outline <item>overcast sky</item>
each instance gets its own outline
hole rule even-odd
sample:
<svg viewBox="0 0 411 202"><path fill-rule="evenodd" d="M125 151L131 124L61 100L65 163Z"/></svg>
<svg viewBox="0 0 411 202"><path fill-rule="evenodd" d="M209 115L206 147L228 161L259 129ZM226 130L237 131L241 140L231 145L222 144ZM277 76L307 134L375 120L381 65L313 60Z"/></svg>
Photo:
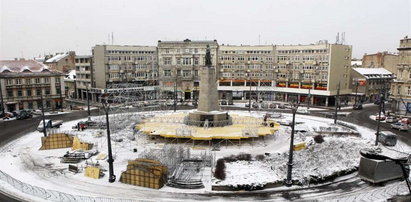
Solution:
<svg viewBox="0 0 411 202"><path fill-rule="evenodd" d="M323 39L334 43L338 32L345 32L346 44L353 45L353 57L361 58L364 53L374 53L380 51L398 52L399 40L406 35L411 35L411 0L260 0L256 1L234 0L203 0L199 1L191 0L148 0L144 1L130 0L35 0L0 0L0 59L11 59L17 57L31 58L45 54L73 50L80 54L91 54L92 47L97 44L108 43L108 34L114 32L114 44L129 45L157 45L157 40L183 40L187 38L195 40L216 39L220 43L237 45L242 44L252 45L265 44L311 44Z"/></svg>

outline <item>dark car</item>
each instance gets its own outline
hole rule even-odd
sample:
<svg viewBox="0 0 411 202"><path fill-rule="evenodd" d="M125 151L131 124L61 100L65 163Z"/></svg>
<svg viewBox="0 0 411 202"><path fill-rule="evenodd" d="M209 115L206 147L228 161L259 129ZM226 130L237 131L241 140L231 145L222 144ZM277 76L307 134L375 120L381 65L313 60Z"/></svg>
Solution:
<svg viewBox="0 0 411 202"><path fill-rule="evenodd" d="M354 110L359 110L363 109L363 108L362 104L357 104L353 105L353 107Z"/></svg>
<svg viewBox="0 0 411 202"><path fill-rule="evenodd" d="M17 120L21 120L25 119L32 118L32 114L28 111L24 110L21 110L20 112L16 117Z"/></svg>

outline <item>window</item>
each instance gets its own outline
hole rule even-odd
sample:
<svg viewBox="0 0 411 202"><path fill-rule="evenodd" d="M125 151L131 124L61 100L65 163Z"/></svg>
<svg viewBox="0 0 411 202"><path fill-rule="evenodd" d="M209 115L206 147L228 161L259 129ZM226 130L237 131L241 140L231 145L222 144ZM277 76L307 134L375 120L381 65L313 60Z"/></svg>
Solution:
<svg viewBox="0 0 411 202"><path fill-rule="evenodd" d="M182 64L185 65L191 65L191 58L183 58L183 60Z"/></svg>
<svg viewBox="0 0 411 202"><path fill-rule="evenodd" d="M21 81L21 79L16 79L16 84L18 85L22 84Z"/></svg>
<svg viewBox="0 0 411 202"><path fill-rule="evenodd" d="M56 86L56 93L59 94L61 93L61 89L60 86Z"/></svg>
<svg viewBox="0 0 411 202"><path fill-rule="evenodd" d="M35 78L35 83L38 84L40 83L40 78Z"/></svg>
<svg viewBox="0 0 411 202"><path fill-rule="evenodd" d="M164 70L164 76L171 76L171 70Z"/></svg>
<svg viewBox="0 0 411 202"><path fill-rule="evenodd" d="M30 89L26 91L27 96L31 96L32 94L31 89Z"/></svg>
<svg viewBox="0 0 411 202"><path fill-rule="evenodd" d="M195 48L194 51L194 53L198 53L198 48Z"/></svg>
<svg viewBox="0 0 411 202"><path fill-rule="evenodd" d="M36 89L36 95L40 96L41 94L41 89Z"/></svg>
<svg viewBox="0 0 411 202"><path fill-rule="evenodd" d="M408 95L411 95L411 86L408 86Z"/></svg>
<svg viewBox="0 0 411 202"><path fill-rule="evenodd" d="M23 96L22 90L18 90L17 93L18 98L19 97Z"/></svg>
<svg viewBox="0 0 411 202"><path fill-rule="evenodd" d="M194 76L198 77L198 70L194 70Z"/></svg>
<svg viewBox="0 0 411 202"><path fill-rule="evenodd" d="M164 60L164 65L171 65L171 58L169 57L165 57Z"/></svg>
<svg viewBox="0 0 411 202"><path fill-rule="evenodd" d="M26 84L31 84L31 79L26 79Z"/></svg>
<svg viewBox="0 0 411 202"><path fill-rule="evenodd" d="M178 57L176 61L177 65L180 65L181 63L181 59L179 58Z"/></svg>
<svg viewBox="0 0 411 202"><path fill-rule="evenodd" d="M199 64L199 58L194 58L194 64L197 65ZM411 77L411 74L410 75Z"/></svg>
<svg viewBox="0 0 411 202"><path fill-rule="evenodd" d="M48 78L44 78L45 83L50 83L50 79L47 77Z"/></svg>
<svg viewBox="0 0 411 202"><path fill-rule="evenodd" d="M183 77L187 77L191 76L191 70L183 70Z"/></svg>
<svg viewBox="0 0 411 202"><path fill-rule="evenodd" d="M60 78L58 77L55 78L55 83L60 83Z"/></svg>
<svg viewBox="0 0 411 202"><path fill-rule="evenodd" d="M50 95L50 88L46 88L45 90L45 94L48 95Z"/></svg>
<svg viewBox="0 0 411 202"><path fill-rule="evenodd" d="M7 89L7 96L9 97L13 97L13 91L11 89Z"/></svg>
<svg viewBox="0 0 411 202"><path fill-rule="evenodd" d="M7 85L12 85L13 83L11 79L7 79L7 83L6 81Z"/></svg>

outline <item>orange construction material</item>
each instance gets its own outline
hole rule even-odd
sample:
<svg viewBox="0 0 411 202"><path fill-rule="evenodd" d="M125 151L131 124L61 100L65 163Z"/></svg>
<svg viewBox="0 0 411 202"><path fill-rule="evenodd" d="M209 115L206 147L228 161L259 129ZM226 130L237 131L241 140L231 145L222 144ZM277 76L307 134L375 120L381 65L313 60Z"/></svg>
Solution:
<svg viewBox="0 0 411 202"><path fill-rule="evenodd" d="M157 189L159 189L166 183L168 171L167 167L159 162L154 160L139 158L133 161L129 161L127 166L127 170L122 173L120 178L120 182L140 186Z"/></svg>

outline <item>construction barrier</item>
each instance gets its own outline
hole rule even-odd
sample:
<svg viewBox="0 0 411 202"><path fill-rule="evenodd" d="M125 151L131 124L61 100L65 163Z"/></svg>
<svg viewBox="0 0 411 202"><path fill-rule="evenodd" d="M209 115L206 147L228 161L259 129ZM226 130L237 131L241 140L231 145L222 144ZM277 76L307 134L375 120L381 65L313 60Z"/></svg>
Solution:
<svg viewBox="0 0 411 202"><path fill-rule="evenodd" d="M101 175L101 169L96 167L88 166L85 169L85 175L86 177L90 177L95 179L99 179Z"/></svg>
<svg viewBox="0 0 411 202"><path fill-rule="evenodd" d="M294 151L298 151L306 148L306 146L305 142L300 142L302 143L298 143L293 145L293 149Z"/></svg>
<svg viewBox="0 0 411 202"><path fill-rule="evenodd" d="M54 134L50 134L49 136L43 137L41 138L42 144L40 150L47 150L52 149L67 148L72 147L73 143L73 136L61 133L58 133Z"/></svg>
<svg viewBox="0 0 411 202"><path fill-rule="evenodd" d="M88 150L92 149L93 145L92 143L81 142L79 138L78 137L74 137L72 146L72 150Z"/></svg>
<svg viewBox="0 0 411 202"><path fill-rule="evenodd" d="M120 182L134 185L146 187L156 189L160 189L166 183L168 170L167 167L162 164L158 161L147 159L140 158L133 161L129 161L127 166L127 170L121 173Z"/></svg>

